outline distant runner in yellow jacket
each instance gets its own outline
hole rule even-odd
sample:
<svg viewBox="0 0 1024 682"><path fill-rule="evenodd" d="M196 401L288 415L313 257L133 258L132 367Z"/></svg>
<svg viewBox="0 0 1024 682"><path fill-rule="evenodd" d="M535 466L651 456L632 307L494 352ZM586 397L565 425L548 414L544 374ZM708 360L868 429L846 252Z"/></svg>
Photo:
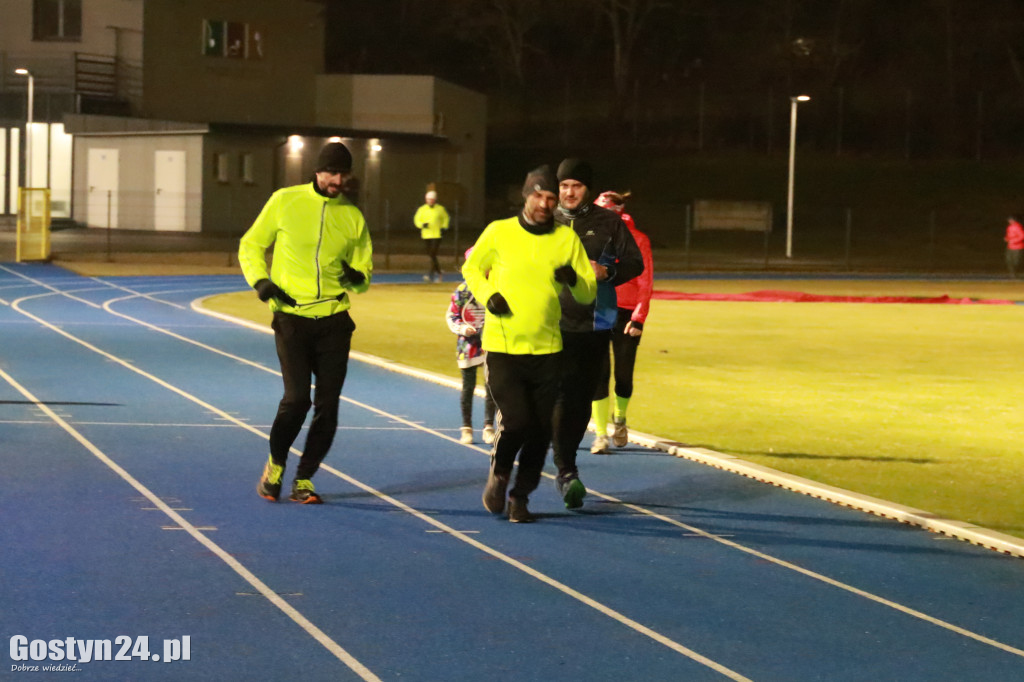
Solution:
<svg viewBox="0 0 1024 682"><path fill-rule="evenodd" d="M425 194L425 204L419 207L414 216L414 225L420 231L430 262L430 268L423 281L441 282L441 270L437 257L440 246L443 231L449 228L450 218L446 208L437 202L437 191L431 190Z"/></svg>
<svg viewBox="0 0 1024 682"><path fill-rule="evenodd" d="M290 499L305 504L322 503L311 481L332 444L337 426L340 395L347 371L351 337L355 327L349 315L349 292L360 293L368 290L372 273L372 245L362 212L341 193L352 168L352 155L342 143L330 143L321 150L313 182L276 190L239 244L239 261L246 279L273 311L272 325L285 388L270 433L270 454L256 492L270 501L278 500L289 450L299 433L311 405L314 410L303 453L296 471ZM273 265L267 269L266 252L273 245ZM316 381L312 404L310 394L314 374Z"/></svg>
<svg viewBox="0 0 1024 682"><path fill-rule="evenodd" d="M527 507L528 496L538 486L552 432L552 416L559 385L562 340L559 325L561 315L560 292L567 289L575 300L584 305L593 302L597 291L596 276L579 237L571 227L555 224L552 215L557 202L557 181L549 167L543 166L528 174L523 190L525 204L522 215L490 223L480 236L462 269L465 280L476 300L485 303L486 311L482 345L487 354L485 362L487 381L499 414L499 426L492 452L492 465L483 495L484 507L497 515L505 510L507 489L517 455L519 463L514 485L508 493L508 517L511 522L528 522L534 520Z"/></svg>

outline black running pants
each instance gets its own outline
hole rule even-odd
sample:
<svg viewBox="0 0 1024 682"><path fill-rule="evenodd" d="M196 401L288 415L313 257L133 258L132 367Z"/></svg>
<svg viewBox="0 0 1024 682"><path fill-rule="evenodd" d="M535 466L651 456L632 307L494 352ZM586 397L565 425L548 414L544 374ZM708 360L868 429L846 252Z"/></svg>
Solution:
<svg viewBox="0 0 1024 682"><path fill-rule="evenodd" d="M489 351L486 357L486 378L498 411L499 429L491 451L495 472L507 475L511 474L518 454L519 466L514 484L509 493L510 497L525 498L538 486L552 434L552 415L559 384L559 353L540 355L514 355Z"/></svg>
<svg viewBox="0 0 1024 682"><path fill-rule="evenodd" d="M299 479L309 479L314 475L332 444L337 427L340 396L346 375L352 334L356 326L345 311L331 316L315 319L275 311L272 324L284 385L284 394L270 432L270 453L276 464L284 465L291 447L301 430L310 407L314 408L304 450L295 477ZM314 376L316 381L312 402L309 397Z"/></svg>
<svg viewBox="0 0 1024 682"><path fill-rule="evenodd" d="M636 356L641 336L631 336L625 333L625 327L631 320L633 309L619 308L615 325L612 331L611 342L611 355L614 360L615 395L624 398L630 398L633 393L633 379ZM603 356L602 367L596 391L592 400L603 400L609 396L609 381L611 377L611 363L607 351Z"/></svg>
<svg viewBox="0 0 1024 682"><path fill-rule="evenodd" d="M577 450L585 434L590 420L593 398L595 394L603 365L607 360L611 330L588 332L562 332L563 348L561 362L561 386L556 403L553 419L554 436L553 443L553 460L560 474L577 473L576 460Z"/></svg>
<svg viewBox="0 0 1024 682"><path fill-rule="evenodd" d="M430 269L428 274L432 277L441 273L441 269L439 263L438 258L441 242L441 238L428 238L423 239L426 252L430 261Z"/></svg>

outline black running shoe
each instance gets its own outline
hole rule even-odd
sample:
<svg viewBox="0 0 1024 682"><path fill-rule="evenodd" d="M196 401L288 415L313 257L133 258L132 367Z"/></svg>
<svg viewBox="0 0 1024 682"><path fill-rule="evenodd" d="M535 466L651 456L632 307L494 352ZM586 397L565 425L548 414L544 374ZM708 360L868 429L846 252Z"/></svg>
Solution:
<svg viewBox="0 0 1024 682"><path fill-rule="evenodd" d="M537 519L527 508L528 499L519 497L510 497L508 505L508 517L510 522L515 523L531 523Z"/></svg>
<svg viewBox="0 0 1024 682"><path fill-rule="evenodd" d="M482 499L485 509L494 514L499 514L503 512L505 507L505 498L506 492L509 482L509 476L506 474L499 474L495 473L492 466L483 492Z"/></svg>

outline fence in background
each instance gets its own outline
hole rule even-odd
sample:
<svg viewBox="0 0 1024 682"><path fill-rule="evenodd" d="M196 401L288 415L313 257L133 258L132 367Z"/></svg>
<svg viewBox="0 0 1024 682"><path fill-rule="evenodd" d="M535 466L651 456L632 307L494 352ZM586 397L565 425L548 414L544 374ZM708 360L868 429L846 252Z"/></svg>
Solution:
<svg viewBox="0 0 1024 682"><path fill-rule="evenodd" d="M718 271L799 271L1003 274L1006 215L955 205L926 208L907 206L880 208L799 203L794 210L792 258L785 257L786 218L783 208L776 206L763 219L770 222L771 230L694 230L692 205L685 203L641 201L627 207L639 228L650 236L656 257L657 272ZM254 220L267 197L225 202L203 217L198 197L166 197L170 207L158 204L150 194L105 190L93 192L76 211L76 225L91 225L82 247L112 255L124 250L187 250L198 243L198 250L223 252L224 263L233 266L239 238ZM378 268L404 270L425 267L424 243L406 215L395 215L386 201L382 223L369 224ZM460 224L458 204L451 206L452 227L444 234L441 253L446 272L461 265L465 250L473 244L485 225ZM154 229L154 225L180 222L183 209L186 220L207 221L206 230ZM511 206L502 209L506 217L519 208ZM67 248L60 241L53 250Z"/></svg>
<svg viewBox="0 0 1024 682"><path fill-rule="evenodd" d="M786 231L784 210L775 209L772 232L764 233L742 230L694 230L692 206L686 204L639 205L632 213L639 229L648 233L656 252L663 254L655 269L663 271L730 270L756 271L823 270L842 272L968 273L999 274L1005 269L1004 248L1005 217L960 207L878 209L874 208L813 205L804 205L794 208L792 237L793 251L791 258L785 256Z"/></svg>

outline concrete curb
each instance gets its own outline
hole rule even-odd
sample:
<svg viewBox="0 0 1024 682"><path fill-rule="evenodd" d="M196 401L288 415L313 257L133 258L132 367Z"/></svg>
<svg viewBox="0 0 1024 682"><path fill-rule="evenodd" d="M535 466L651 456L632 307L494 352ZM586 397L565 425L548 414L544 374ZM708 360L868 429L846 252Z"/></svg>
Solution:
<svg viewBox="0 0 1024 682"><path fill-rule="evenodd" d="M1012 556L1024 559L1024 540L972 524L942 517L932 513L828 485L752 463L735 456L664 439L653 435L630 430L629 442L663 452L836 504L919 527ZM353 350L349 356L358 361L461 391L461 381L442 375ZM205 297L192 301L191 308L197 312L267 333L273 333L270 328L251 321L202 308ZM477 386L476 395L483 397L483 389Z"/></svg>
<svg viewBox="0 0 1024 682"><path fill-rule="evenodd" d="M752 463L731 455L662 439L656 436L630 431L630 442L727 471L836 504L923 528L1009 555L1024 558L1024 540L972 524L942 517L932 513L828 485Z"/></svg>

